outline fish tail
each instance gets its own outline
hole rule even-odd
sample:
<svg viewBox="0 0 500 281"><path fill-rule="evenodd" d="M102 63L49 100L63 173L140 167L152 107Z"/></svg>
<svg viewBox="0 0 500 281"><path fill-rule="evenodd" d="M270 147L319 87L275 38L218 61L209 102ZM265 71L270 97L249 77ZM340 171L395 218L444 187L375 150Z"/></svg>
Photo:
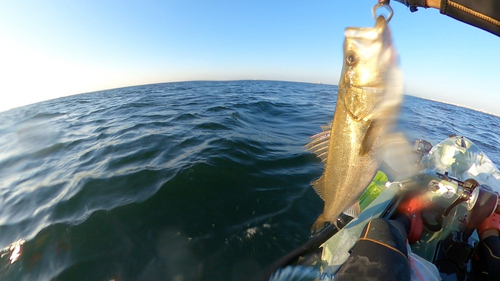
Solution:
<svg viewBox="0 0 500 281"><path fill-rule="evenodd" d="M312 226L311 231L311 233L315 234L318 233L326 227L330 221L325 219L325 218L322 213L317 219Z"/></svg>

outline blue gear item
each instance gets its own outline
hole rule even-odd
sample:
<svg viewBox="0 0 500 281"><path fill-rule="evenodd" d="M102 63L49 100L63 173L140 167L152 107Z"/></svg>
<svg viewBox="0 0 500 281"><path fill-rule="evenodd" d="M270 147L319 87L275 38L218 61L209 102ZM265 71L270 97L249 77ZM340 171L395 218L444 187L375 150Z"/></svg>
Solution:
<svg viewBox="0 0 500 281"><path fill-rule="evenodd" d="M421 7L428 8L428 7L425 0L394 0L401 3L409 7L411 12L415 12L419 9L416 8Z"/></svg>
<svg viewBox="0 0 500 281"><path fill-rule="evenodd" d="M324 273L323 274L317 269L304 266L288 266L278 270L270 277L269 281L330 281L334 280L334 276L330 274Z"/></svg>

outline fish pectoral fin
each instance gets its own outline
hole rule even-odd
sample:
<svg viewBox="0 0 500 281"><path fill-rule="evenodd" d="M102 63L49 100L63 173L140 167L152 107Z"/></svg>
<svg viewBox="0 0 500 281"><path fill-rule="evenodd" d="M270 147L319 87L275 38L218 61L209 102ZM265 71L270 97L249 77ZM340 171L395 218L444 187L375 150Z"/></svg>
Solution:
<svg viewBox="0 0 500 281"><path fill-rule="evenodd" d="M324 189L324 176L321 176L320 178L313 182L312 181L312 186L313 188L321 199L324 201L324 197L323 193Z"/></svg>
<svg viewBox="0 0 500 281"><path fill-rule="evenodd" d="M380 134L382 127L377 124L377 121L374 120L370 122L370 123L365 134L360 147L359 156L363 156L370 152L372 148L377 140Z"/></svg>
<svg viewBox="0 0 500 281"><path fill-rule="evenodd" d="M344 214L350 216L354 218L357 218L361 212L359 202L357 201L356 203L347 209L343 212Z"/></svg>

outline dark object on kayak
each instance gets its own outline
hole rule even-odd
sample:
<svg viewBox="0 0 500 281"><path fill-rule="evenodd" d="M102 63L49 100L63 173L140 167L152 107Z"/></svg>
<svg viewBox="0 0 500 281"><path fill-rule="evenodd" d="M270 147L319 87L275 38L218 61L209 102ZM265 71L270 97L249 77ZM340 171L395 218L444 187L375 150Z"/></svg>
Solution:
<svg viewBox="0 0 500 281"><path fill-rule="evenodd" d="M382 219L387 222L395 220L403 214L411 214L411 224L408 233L417 233L415 241L408 248L412 255L416 255L420 258L444 280L485 280L485 264L474 257L473 251L488 256L486 243L495 243L486 239L480 243L476 228L497 209L498 195L500 191L500 172L487 156L471 141L463 137L453 136L432 147L428 142L418 140L414 150L422 155L419 164L423 167L419 174L409 179L397 179L393 182L389 182L383 190L364 208L359 216L346 224L337 231L331 226L298 249L274 263L262 280L269 280L272 272L276 272L274 280L293 280L293 267L300 268L300 273L310 269L308 276L314 276L318 280L330 280L340 273L339 277L348 271L341 268L358 250L353 246L361 247L364 230L368 223ZM287 268L288 275L278 275ZM407 203L416 200L417 204Z"/></svg>

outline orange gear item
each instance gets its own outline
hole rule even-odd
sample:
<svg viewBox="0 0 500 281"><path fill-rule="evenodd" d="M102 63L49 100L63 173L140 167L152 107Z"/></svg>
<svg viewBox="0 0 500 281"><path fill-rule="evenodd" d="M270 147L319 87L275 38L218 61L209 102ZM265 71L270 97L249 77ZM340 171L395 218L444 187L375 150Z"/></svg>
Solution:
<svg viewBox="0 0 500 281"><path fill-rule="evenodd" d="M489 229L496 229L500 231L500 215L495 212L492 215L487 218L477 227L477 231L480 238L482 236L483 232ZM498 204L500 204L500 198L499 196Z"/></svg>
<svg viewBox="0 0 500 281"><path fill-rule="evenodd" d="M399 205L398 210L401 213L406 214L410 216L411 222L410 230L408 234L408 239L409 243L413 243L417 242L420 238L422 234L423 230L423 223L421 213L422 210L430 204L430 201L427 195L423 194L425 195L416 196L404 202Z"/></svg>

